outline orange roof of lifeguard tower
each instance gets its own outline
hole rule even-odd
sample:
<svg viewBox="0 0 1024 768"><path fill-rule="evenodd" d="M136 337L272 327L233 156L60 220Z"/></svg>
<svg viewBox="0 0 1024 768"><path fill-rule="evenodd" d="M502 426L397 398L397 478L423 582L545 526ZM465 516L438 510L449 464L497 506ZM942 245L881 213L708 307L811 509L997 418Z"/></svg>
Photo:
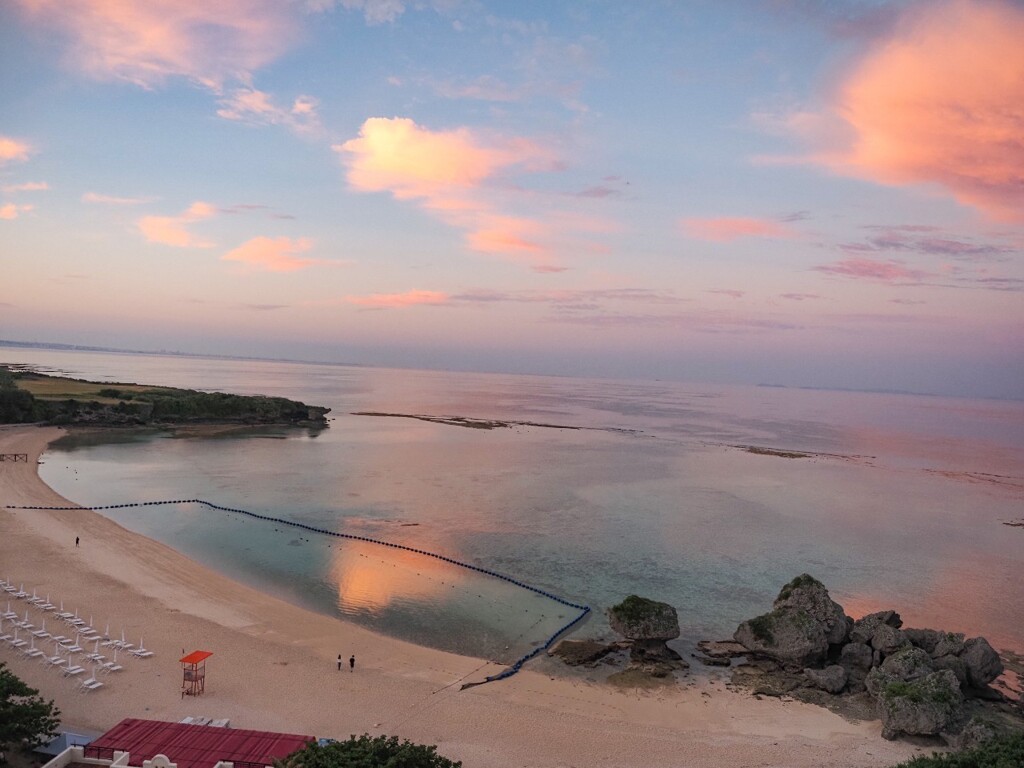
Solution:
<svg viewBox="0 0 1024 768"><path fill-rule="evenodd" d="M180 662L186 664L197 664L202 661L213 655L213 653L208 651L196 650L180 659Z"/></svg>

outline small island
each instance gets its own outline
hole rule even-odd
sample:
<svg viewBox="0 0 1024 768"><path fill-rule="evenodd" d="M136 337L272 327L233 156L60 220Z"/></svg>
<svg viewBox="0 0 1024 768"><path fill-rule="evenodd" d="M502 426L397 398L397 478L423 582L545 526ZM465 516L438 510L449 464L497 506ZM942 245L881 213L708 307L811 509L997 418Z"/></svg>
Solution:
<svg viewBox="0 0 1024 768"><path fill-rule="evenodd" d="M36 423L61 426L82 425L97 427L179 426L207 424L250 426L289 425L322 428L328 426L326 415L331 409L307 404L280 397L238 395L161 386L115 383L102 383L45 374L19 366L0 366L0 424Z"/></svg>

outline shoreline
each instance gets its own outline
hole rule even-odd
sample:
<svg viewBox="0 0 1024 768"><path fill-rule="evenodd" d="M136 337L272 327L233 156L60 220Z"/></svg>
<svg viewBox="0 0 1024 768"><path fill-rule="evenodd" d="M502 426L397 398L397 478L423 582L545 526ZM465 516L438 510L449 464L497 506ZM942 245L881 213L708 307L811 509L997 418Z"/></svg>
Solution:
<svg viewBox="0 0 1024 768"><path fill-rule="evenodd" d="M490 662L414 645L294 605L231 580L164 545L127 530L99 514L83 509L46 511L0 509L0 574L93 617L101 630L109 619L113 635L123 624L130 643L143 637L154 657L128 660L124 670L102 678L107 686L82 696L70 681L3 645L0 661L59 706L66 723L104 731L126 716L178 721L189 714L230 719L233 726L344 738L353 733L387 734L438 746L439 752L470 767L587 765L636 766L888 766L932 749L882 740L878 721L851 723L824 709L794 701L758 700L716 681L645 691L545 676L527 668L509 679L461 691L455 684L468 675L483 676L504 669ZM0 452L29 453L29 463L0 463L0 504L51 506L71 504L42 482L36 469L39 457L63 429L34 427L0 427ZM200 648L215 652L209 661L206 694L196 699L180 698L180 653ZM356 671L336 671L337 654L357 657ZM25 610L24 603L12 600L12 610Z"/></svg>

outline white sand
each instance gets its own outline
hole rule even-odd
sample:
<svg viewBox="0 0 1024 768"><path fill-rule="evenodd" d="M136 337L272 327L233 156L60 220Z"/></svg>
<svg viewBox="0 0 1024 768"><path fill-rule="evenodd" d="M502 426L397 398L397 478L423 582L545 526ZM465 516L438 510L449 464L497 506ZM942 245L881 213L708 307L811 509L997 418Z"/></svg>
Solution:
<svg viewBox="0 0 1024 768"><path fill-rule="evenodd" d="M723 689L722 684L626 692L601 684L552 678L527 670L507 680L462 691L453 682L486 664L468 679L478 679L499 669L479 659L456 656L381 636L331 617L312 613L221 576L159 543L131 532L88 510L44 511L0 509L0 574L92 619L101 632L109 619L114 634L124 625L130 642L144 641L155 657L124 661L125 670L103 677L104 688L81 695L72 681L0 643L0 660L61 708L65 722L103 731L125 717L178 720L189 714L231 719L232 726L345 738L351 734L390 734L438 746L439 752L472 768L524 766L736 766L887 766L921 753L919 747L881 739L879 722L851 723L823 709L797 702L762 699ZM69 503L38 479L37 459L48 443L61 434L58 428L0 427L0 453L29 453L29 463L0 462L0 505L63 505ZM210 649L206 694L194 699L180 696L182 650ZM357 655L356 672L336 671L336 654ZM12 609L24 614L26 602L12 600ZM49 618L46 629L67 629Z"/></svg>

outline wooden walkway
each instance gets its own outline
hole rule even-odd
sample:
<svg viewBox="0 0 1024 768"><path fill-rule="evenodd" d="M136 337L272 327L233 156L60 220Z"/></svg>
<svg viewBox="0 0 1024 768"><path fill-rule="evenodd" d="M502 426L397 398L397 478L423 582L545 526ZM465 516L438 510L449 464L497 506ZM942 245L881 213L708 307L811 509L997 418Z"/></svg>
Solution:
<svg viewBox="0 0 1024 768"><path fill-rule="evenodd" d="M8 461L19 462L28 462L28 453L0 453L0 462Z"/></svg>

